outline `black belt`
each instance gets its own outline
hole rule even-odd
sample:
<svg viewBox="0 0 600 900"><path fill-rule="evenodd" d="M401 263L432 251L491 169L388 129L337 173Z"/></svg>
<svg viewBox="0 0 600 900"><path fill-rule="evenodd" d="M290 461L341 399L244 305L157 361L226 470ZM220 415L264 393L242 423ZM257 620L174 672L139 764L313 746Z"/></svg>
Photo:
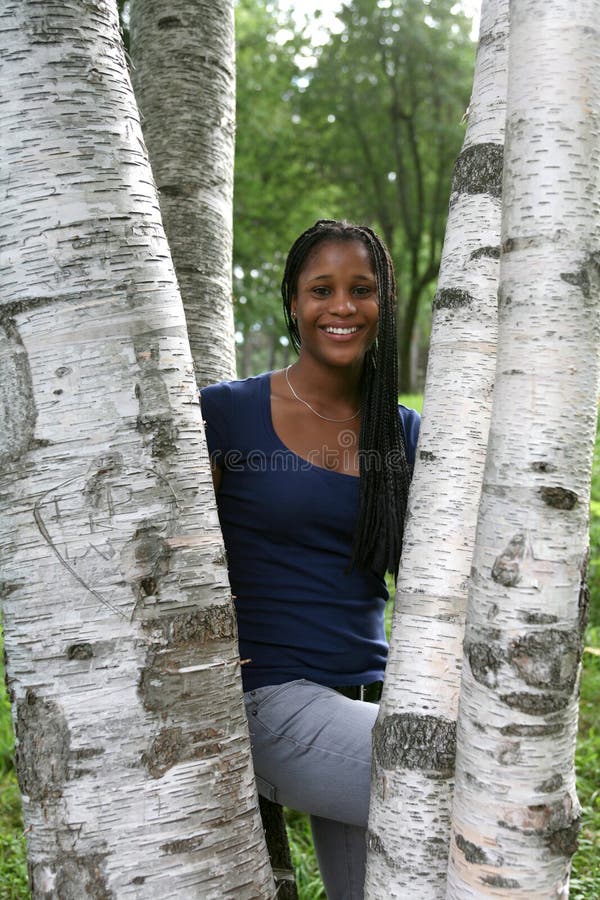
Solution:
<svg viewBox="0 0 600 900"><path fill-rule="evenodd" d="M351 699L357 700L361 700L365 702L378 703L380 699L383 685L382 680L365 685L354 685L334 686L333 689L339 693Z"/></svg>

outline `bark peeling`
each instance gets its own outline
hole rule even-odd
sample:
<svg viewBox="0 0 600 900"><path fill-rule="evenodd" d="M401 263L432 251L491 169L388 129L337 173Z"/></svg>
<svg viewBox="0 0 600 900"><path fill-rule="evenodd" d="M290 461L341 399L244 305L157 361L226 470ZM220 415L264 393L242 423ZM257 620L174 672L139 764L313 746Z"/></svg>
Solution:
<svg viewBox="0 0 600 900"><path fill-rule="evenodd" d="M70 747L70 733L65 715L57 703L39 698L33 690L28 689L23 700L17 701L16 731L17 745L16 750L17 770L21 792L32 800L39 801L55 800L62 796L64 784L68 777L68 770Z"/></svg>
<svg viewBox="0 0 600 900"><path fill-rule="evenodd" d="M151 456L156 459L167 457L177 451L178 430L173 420L168 391L159 366L159 352L158 345L154 343L148 344L138 341L135 347L137 360L140 370L140 377L134 392L139 403L139 413L136 426L139 433L150 438Z"/></svg>
<svg viewBox="0 0 600 900"><path fill-rule="evenodd" d="M430 770L445 774L453 772L456 747L456 723L435 716L410 714L394 714L377 721L373 731L375 760L382 768L390 770L400 768Z"/></svg>
<svg viewBox="0 0 600 900"><path fill-rule="evenodd" d="M559 691L571 695L577 679L580 656L580 638L578 630L545 629L545 631L530 633L512 641L508 649L507 660L513 667L520 677L528 686Z"/></svg>

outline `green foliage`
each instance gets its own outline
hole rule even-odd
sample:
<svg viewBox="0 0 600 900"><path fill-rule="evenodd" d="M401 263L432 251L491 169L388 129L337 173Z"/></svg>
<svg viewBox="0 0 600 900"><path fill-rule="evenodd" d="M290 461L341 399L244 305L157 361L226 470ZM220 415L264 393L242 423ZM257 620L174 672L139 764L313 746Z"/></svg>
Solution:
<svg viewBox="0 0 600 900"><path fill-rule="evenodd" d="M238 50L238 114L234 211L234 243L236 322L244 336L253 325L277 336L284 334L279 307L279 286L284 254L297 234L319 218L344 218L371 223L386 237L397 266L407 344L412 333L421 297L436 276L445 224L453 162L462 141L461 117L467 105L475 50L469 38L470 22L446 0L351 0L338 13L342 31L316 47L311 29L299 29L273 5L251 0L238 0L236 11Z"/></svg>

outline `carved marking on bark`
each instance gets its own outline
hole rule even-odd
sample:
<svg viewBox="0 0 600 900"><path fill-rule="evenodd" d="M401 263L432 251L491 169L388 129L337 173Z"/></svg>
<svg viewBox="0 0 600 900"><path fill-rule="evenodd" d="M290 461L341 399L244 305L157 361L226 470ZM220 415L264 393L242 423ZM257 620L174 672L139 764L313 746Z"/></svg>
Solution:
<svg viewBox="0 0 600 900"><path fill-rule="evenodd" d="M492 197L500 198L502 193L503 149L503 145L491 143L480 143L467 148L459 156L455 165L452 186L452 194L472 194L489 193Z"/></svg>
<svg viewBox="0 0 600 900"><path fill-rule="evenodd" d="M544 502L548 505L555 508L565 510L569 510L574 508L578 501L578 496L574 492L557 486L551 487L542 487L539 492Z"/></svg>
<svg viewBox="0 0 600 900"><path fill-rule="evenodd" d="M84 487L83 492L87 502L94 508L98 508L105 499L110 489L112 478L120 474L122 469L122 455L117 452L112 452L100 455L93 461L90 469L94 471L88 478Z"/></svg>
<svg viewBox="0 0 600 900"><path fill-rule="evenodd" d="M486 246L477 249L473 251L470 255L470 259L473 260L485 257L496 259L500 258L500 246Z"/></svg>
<svg viewBox="0 0 600 900"><path fill-rule="evenodd" d="M411 769L432 770L446 776L453 773L456 747L456 723L432 715L393 714L376 723L373 734L375 760L385 769L407 768Z"/></svg>
<svg viewBox="0 0 600 900"><path fill-rule="evenodd" d="M66 718L60 706L53 701L40 699L33 690L29 689L24 698L17 703L16 731L17 743L16 754L20 788L23 793L33 800L42 801L61 798L64 784L68 776L68 766L70 746L70 734Z"/></svg>
<svg viewBox="0 0 600 900"><path fill-rule="evenodd" d="M457 288L445 288L437 291L434 298L432 306L433 311L437 311L443 309L455 309L468 306L473 302L472 296L467 292Z"/></svg>
<svg viewBox="0 0 600 900"><path fill-rule="evenodd" d="M517 534L512 538L507 546L501 554L495 560L492 570L492 579L496 582L508 587L512 587L519 583L521 578L520 573L520 563L524 557L526 541L524 534Z"/></svg>

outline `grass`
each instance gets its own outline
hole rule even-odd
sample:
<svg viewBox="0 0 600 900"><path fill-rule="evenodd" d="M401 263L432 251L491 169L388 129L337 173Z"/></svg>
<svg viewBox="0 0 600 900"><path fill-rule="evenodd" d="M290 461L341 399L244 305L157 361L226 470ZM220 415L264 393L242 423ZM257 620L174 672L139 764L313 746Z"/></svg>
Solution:
<svg viewBox="0 0 600 900"><path fill-rule="evenodd" d="M571 900L600 900L600 585L600 434L596 442L592 485L589 582L591 599L589 624L586 636L581 689L579 731L576 759L578 792L583 812L578 852L574 856L571 883ZM14 771L13 749L14 743L9 704L5 691L0 645L0 900L30 900L27 876L20 799ZM286 809L286 817L300 900L326 900L313 849L308 816ZM421 397L400 398L405 405L420 409Z"/></svg>

